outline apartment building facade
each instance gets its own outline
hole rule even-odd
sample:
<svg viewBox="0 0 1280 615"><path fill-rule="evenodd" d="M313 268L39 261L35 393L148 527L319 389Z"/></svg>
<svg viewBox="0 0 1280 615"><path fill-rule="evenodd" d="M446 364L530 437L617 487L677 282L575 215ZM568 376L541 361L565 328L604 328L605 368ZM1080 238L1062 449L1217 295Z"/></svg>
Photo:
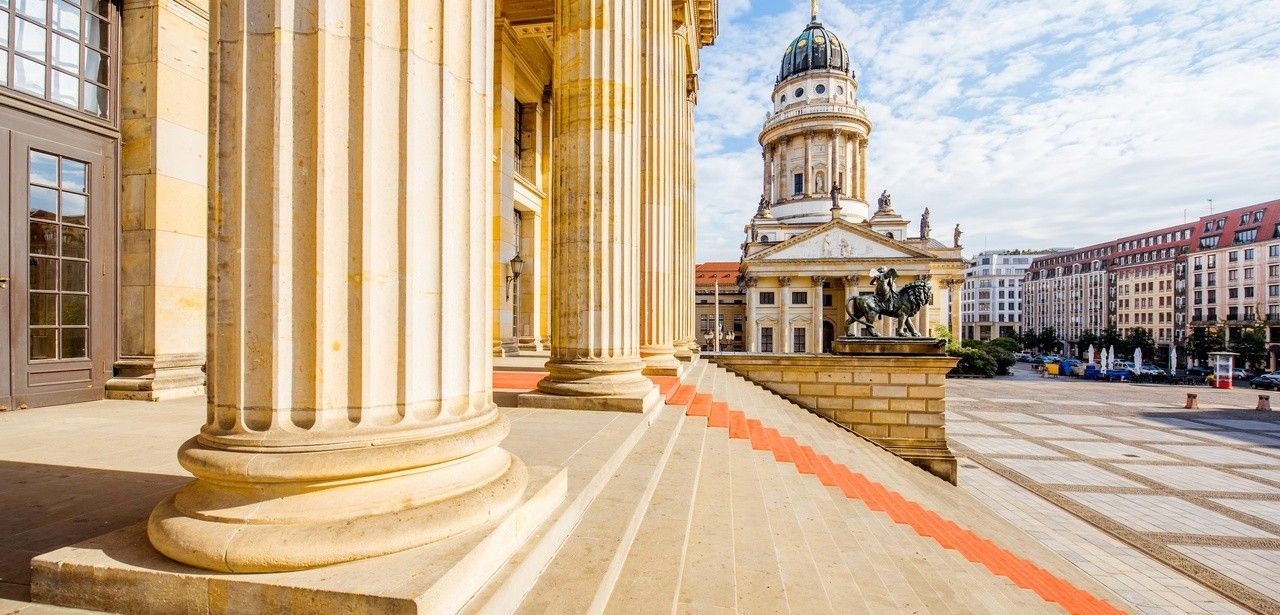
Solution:
<svg viewBox="0 0 1280 615"><path fill-rule="evenodd" d="M1023 329L1022 314L1022 291L1023 279L1027 269L1035 259L1060 250L992 250L981 252L970 259L964 273L965 277L961 292L961 328L957 333L962 339L987 340L1021 333Z"/></svg>

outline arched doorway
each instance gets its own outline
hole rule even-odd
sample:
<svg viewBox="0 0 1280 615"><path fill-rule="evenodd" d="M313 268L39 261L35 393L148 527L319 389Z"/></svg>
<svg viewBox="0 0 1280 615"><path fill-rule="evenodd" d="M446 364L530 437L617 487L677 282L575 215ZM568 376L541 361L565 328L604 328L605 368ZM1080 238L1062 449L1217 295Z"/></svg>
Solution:
<svg viewBox="0 0 1280 615"><path fill-rule="evenodd" d="M831 353L832 343L835 336L835 327L831 321L823 321L822 326L822 347L821 352L826 353Z"/></svg>

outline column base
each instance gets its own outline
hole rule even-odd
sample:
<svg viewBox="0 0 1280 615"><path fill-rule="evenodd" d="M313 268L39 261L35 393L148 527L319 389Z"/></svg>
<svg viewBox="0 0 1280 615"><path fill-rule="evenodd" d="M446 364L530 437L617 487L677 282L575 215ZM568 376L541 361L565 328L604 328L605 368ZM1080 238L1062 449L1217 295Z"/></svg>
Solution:
<svg viewBox="0 0 1280 615"><path fill-rule="evenodd" d="M535 337L520 337L518 340L518 349L523 352L525 351L534 352L540 352L546 349L541 340Z"/></svg>
<svg viewBox="0 0 1280 615"><path fill-rule="evenodd" d="M332 442L302 438L297 445L281 451L240 433L228 441L201 433L180 447L179 462L197 478L158 504L148 521L148 535L155 549L183 564L225 572L275 572L306 569L398 552L459 534L498 518L514 506L528 481L524 463L498 446L509 431L509 421L495 411L456 425L451 431L424 432L421 437L350 437Z"/></svg>
<svg viewBox="0 0 1280 615"><path fill-rule="evenodd" d="M222 612L270 612L289 604L293 613L412 613L422 611L424 604L439 612L458 612L510 558L526 544L562 502L567 492L567 470L543 465L530 470L528 484L509 513L488 524L450 538L397 553L304 571L229 575L191 567L171 561L149 545L145 524L139 524L39 556L32 561L32 597L35 602L119 613ZM399 532L411 527L406 525L392 531ZM446 518L453 512L439 511Z"/></svg>
<svg viewBox="0 0 1280 615"><path fill-rule="evenodd" d="M641 358L644 364L642 374L650 376L680 376L685 368L683 363L674 356L675 349L670 346L663 348L641 348Z"/></svg>
<svg viewBox="0 0 1280 615"><path fill-rule="evenodd" d="M207 359L203 353L176 353L153 356L132 356L122 357L114 363L114 377L108 380L105 387L105 398L147 401L160 401L177 398L204 395L206 378L203 368Z"/></svg>
<svg viewBox="0 0 1280 615"><path fill-rule="evenodd" d="M695 359L700 352L700 348L696 342L689 340L677 341L675 345L675 357L682 362L689 362Z"/></svg>
<svg viewBox="0 0 1280 615"><path fill-rule="evenodd" d="M518 356L522 349L515 337L507 337L500 340L495 340L493 347L493 356L497 357Z"/></svg>
<svg viewBox="0 0 1280 615"><path fill-rule="evenodd" d="M523 393L518 396L518 407L526 408L601 411L647 413L656 409L662 404L662 396L656 386L644 394L637 396L573 396L549 394L538 392Z"/></svg>

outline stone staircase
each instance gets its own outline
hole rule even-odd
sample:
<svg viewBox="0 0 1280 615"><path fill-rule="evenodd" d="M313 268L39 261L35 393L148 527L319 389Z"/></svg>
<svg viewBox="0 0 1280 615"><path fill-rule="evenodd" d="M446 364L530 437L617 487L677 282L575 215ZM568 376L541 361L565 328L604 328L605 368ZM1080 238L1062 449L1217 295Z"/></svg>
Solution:
<svg viewBox="0 0 1280 615"><path fill-rule="evenodd" d="M838 613L1106 613L1122 602L1083 573L990 513L981 503L880 448L716 366L700 360L682 382L666 387L668 402L571 527L553 536L544 531L536 547L517 555L466 608L467 613L576 613ZM1004 548L982 537L999 537Z"/></svg>

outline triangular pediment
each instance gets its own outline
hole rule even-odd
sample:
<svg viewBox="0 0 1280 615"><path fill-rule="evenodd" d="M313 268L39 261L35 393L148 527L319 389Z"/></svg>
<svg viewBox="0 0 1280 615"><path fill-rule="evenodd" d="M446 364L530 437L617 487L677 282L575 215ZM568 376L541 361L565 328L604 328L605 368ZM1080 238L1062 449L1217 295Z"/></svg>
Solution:
<svg viewBox="0 0 1280 615"><path fill-rule="evenodd" d="M794 237L751 257L750 260L763 261L790 260L935 258L931 254L881 235L867 228L844 221L834 221L815 228L801 235Z"/></svg>

